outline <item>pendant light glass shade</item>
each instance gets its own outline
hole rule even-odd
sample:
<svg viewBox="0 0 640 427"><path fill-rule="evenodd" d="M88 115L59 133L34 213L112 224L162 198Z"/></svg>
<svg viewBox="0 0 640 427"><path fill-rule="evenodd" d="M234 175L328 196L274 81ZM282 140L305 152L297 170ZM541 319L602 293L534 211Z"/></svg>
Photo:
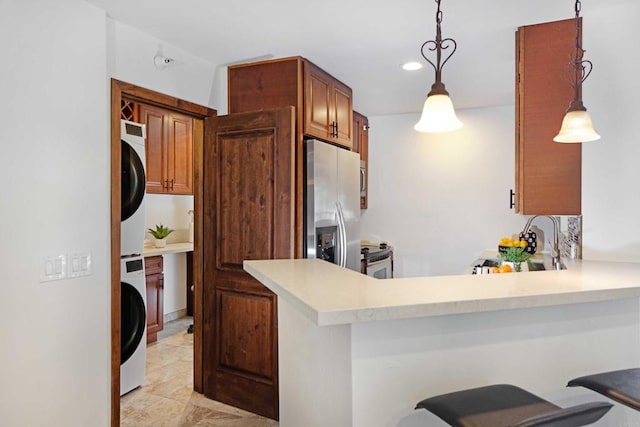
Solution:
<svg viewBox="0 0 640 427"><path fill-rule="evenodd" d="M462 122L457 118L452 102L448 95L444 94L435 94L427 97L424 105L422 114L419 122L415 124L414 129L420 132L436 133L453 131L459 129L463 126Z"/></svg>
<svg viewBox="0 0 640 427"><path fill-rule="evenodd" d="M430 40L424 43L421 48L421 54L426 61L434 68L435 74L435 81L431 88L423 107L421 118L414 126L415 130L421 132L437 133L453 131L461 128L463 125L456 116L452 102L448 95L442 80L442 69L447 62L455 52L457 48L457 42L451 38L442 38L441 22L442 22L441 0L436 0L437 5L436 18L436 35L435 40ZM430 53L435 52L435 62L429 59ZM443 59L443 50L445 54Z"/></svg>
<svg viewBox="0 0 640 427"><path fill-rule="evenodd" d="M553 139L555 142L564 143L577 143L594 141L600 139L600 135L596 133L593 127L589 113L585 110L575 110L573 111L568 111L563 119L560 131Z"/></svg>

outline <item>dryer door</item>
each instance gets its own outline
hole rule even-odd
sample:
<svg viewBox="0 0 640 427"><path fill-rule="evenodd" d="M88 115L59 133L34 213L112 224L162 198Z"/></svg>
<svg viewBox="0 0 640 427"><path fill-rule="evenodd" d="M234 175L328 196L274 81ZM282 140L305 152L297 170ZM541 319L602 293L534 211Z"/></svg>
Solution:
<svg viewBox="0 0 640 427"><path fill-rule="evenodd" d="M124 221L133 215L140 206L144 198L146 181L145 176L144 166L140 158L131 145L126 142L121 140L121 150L122 154L121 165L121 221Z"/></svg>
<svg viewBox="0 0 640 427"><path fill-rule="evenodd" d="M125 282L121 282L121 365L125 363L133 354L138 347L143 336L146 325L146 313L144 301L142 295L130 284Z"/></svg>

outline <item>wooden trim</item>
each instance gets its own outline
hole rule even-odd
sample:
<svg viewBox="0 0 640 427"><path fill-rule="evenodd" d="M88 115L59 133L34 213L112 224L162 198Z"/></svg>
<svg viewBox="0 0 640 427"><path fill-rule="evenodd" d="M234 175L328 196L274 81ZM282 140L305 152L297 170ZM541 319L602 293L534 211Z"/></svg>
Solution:
<svg viewBox="0 0 640 427"><path fill-rule="evenodd" d="M120 341L121 337L120 324L121 302L120 272L121 220L121 155L120 132L120 108L122 97L122 92L112 79L111 88L111 166L110 170L111 178L111 290L111 427L118 427L120 423Z"/></svg>
<svg viewBox="0 0 640 427"><path fill-rule="evenodd" d="M194 121L194 161L193 165L194 173L194 244L193 263L194 285L193 301L194 335L194 390L200 393L203 392L202 364L204 335L203 330L203 276L204 272L203 265L203 223L204 219L203 204L204 181L203 177L204 163L204 150L205 138L210 139L214 136L215 127L207 128L207 122L215 122L216 114L214 110L213 114L204 119L198 119Z"/></svg>
<svg viewBox="0 0 640 427"><path fill-rule="evenodd" d="M199 118L204 118L217 113L213 109L157 92L114 79L112 79L112 84L116 84L124 98L131 100L158 106L176 111Z"/></svg>
<svg viewBox="0 0 640 427"><path fill-rule="evenodd" d="M304 180L304 165L306 161L304 154L304 67L302 57L298 61L298 102L295 114L296 137L297 139L294 153L295 159L295 201L295 225L294 258L304 258L304 248L303 241L306 239L304 227L304 188L307 184Z"/></svg>
<svg viewBox="0 0 640 427"><path fill-rule="evenodd" d="M214 129L217 114L216 110L111 78L111 250L111 426L118 427L120 423L120 319L121 312L120 279L120 264L121 186L120 105L123 98L158 106L193 116L195 120L194 139L194 225L195 229L194 246L194 390L202 393L202 327L203 323L202 312L202 279L203 275L202 250L202 229L203 223L202 200L204 184L202 179L203 163L203 149L204 139L209 138L208 132ZM212 127L204 126L207 122L212 123Z"/></svg>

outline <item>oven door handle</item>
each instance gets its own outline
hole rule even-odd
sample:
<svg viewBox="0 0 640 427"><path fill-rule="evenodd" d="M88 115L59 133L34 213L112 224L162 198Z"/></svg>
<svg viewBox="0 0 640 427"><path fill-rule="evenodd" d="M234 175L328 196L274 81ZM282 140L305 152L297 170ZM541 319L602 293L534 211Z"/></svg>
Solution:
<svg viewBox="0 0 640 427"><path fill-rule="evenodd" d="M373 262L369 262L367 263L367 267L377 266L378 265L386 262L390 262L390 256L387 256L387 257L377 260Z"/></svg>

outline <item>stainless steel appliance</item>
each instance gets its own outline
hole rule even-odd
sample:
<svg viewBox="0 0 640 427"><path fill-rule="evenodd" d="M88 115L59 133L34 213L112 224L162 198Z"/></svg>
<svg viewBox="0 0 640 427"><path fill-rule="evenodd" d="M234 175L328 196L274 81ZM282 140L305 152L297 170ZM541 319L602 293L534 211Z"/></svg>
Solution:
<svg viewBox="0 0 640 427"><path fill-rule="evenodd" d="M393 253L392 248L385 243L381 243L380 245L363 245L361 249L362 257L362 273L380 279L384 279L393 278Z"/></svg>
<svg viewBox="0 0 640 427"><path fill-rule="evenodd" d="M367 193L366 182L366 161L362 160L360 162L360 196L362 197L366 197Z"/></svg>
<svg viewBox="0 0 640 427"><path fill-rule="evenodd" d="M360 160L358 154L317 140L305 140L306 163L305 176L306 181L305 192L305 228L306 232L305 251L307 258L319 258L356 271L360 271L360 230L359 226L360 208Z"/></svg>

